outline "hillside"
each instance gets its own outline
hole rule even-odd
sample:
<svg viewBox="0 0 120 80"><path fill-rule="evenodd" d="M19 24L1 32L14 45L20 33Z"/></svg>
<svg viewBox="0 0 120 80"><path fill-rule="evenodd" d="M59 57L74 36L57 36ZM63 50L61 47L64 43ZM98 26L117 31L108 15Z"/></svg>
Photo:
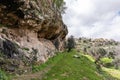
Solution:
<svg viewBox="0 0 120 80"><path fill-rule="evenodd" d="M78 39L76 39L76 46L77 50L86 54L93 56L95 60L96 59L100 58L103 59L101 58L106 59L104 58L111 60L110 64L109 62L107 63L106 63L101 64L107 66L108 64L108 67L113 67L117 69L120 69L120 50L119 52L120 48L120 42L116 41L112 39L111 40L102 38L94 39L87 38L83 37L82 37Z"/></svg>
<svg viewBox="0 0 120 80"><path fill-rule="evenodd" d="M62 21L64 20L62 16L63 12L64 14L66 9L65 4L65 0L0 0L0 80L120 80L120 42L115 41L101 38L99 39L91 39L83 38L75 39L74 41L74 36L70 35L72 36L66 40L67 33L68 35L68 29L66 29L71 27L72 26L67 27L68 23L67 25ZM73 16L74 18L74 14L68 17L68 19L64 22L69 21L69 18ZM76 20L72 19L71 21L73 22ZM77 23L76 21L75 24ZM72 31L75 32L77 31Z"/></svg>
<svg viewBox="0 0 120 80"><path fill-rule="evenodd" d="M48 60L45 64L38 66L34 66L32 75L33 75L35 76L31 76L31 74L22 75L14 78L14 80L21 80L19 79L26 80L120 80L120 77L117 77L109 74L111 73L105 71L109 71L107 70L103 71L99 73L99 72L96 67L96 66L93 61L95 60L90 56L88 55L84 55L81 53L79 53L74 50L72 52L68 53L66 52L56 55L56 57L54 57ZM76 58L72 56L76 55L80 56L80 58ZM120 75L120 72L117 74ZM115 72L114 70L111 71ZM41 73L42 71L42 75Z"/></svg>

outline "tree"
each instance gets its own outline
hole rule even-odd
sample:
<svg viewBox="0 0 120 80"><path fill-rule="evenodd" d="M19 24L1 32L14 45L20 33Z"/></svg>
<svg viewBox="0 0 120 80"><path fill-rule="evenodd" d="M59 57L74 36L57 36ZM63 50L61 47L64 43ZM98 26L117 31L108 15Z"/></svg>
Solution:
<svg viewBox="0 0 120 80"><path fill-rule="evenodd" d="M70 36L67 41L67 44L68 52L70 52L72 48L75 48L75 41L73 36Z"/></svg>

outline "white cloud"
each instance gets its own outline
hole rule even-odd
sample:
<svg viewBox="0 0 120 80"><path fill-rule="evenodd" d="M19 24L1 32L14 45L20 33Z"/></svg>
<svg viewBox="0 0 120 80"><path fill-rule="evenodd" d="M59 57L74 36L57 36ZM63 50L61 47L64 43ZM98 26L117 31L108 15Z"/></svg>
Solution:
<svg viewBox="0 0 120 80"><path fill-rule="evenodd" d="M64 0L66 1L67 11L66 9L66 14L63 15L63 19L67 26L68 26L69 34L69 35L73 35L77 37L83 36L87 37L100 38L98 37L108 38L112 38L118 40L120 40L119 35L120 37L120 0Z"/></svg>

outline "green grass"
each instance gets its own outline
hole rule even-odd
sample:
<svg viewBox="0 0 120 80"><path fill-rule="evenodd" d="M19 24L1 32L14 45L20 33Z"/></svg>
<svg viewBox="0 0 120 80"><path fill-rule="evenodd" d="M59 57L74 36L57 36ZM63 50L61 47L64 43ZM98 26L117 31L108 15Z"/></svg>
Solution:
<svg viewBox="0 0 120 80"><path fill-rule="evenodd" d="M95 64L94 63L94 58L88 55L85 55L81 53L78 53L74 50L69 53L66 52L62 53L59 54L54 57L49 59L46 63L43 64L38 66L34 66L33 69L34 72L41 71L47 67L52 66L50 70L46 73L44 75L42 80L120 80L119 78L119 74L117 77L111 74L110 73L109 69L107 68L103 68L103 71L99 72L98 71ZM79 58L75 58L72 56L77 55L81 57ZM34 80L38 80L40 79L36 79ZM112 71L115 72L115 71L116 70ZM119 72L118 70L117 74Z"/></svg>
<svg viewBox="0 0 120 80"><path fill-rule="evenodd" d="M73 58L73 55L77 54L76 53L76 51L71 51L73 52L61 54L62 58L56 62L49 72L45 75L44 79L41 80L103 80L103 78L97 71L95 64L91 61L85 56L81 55L80 58ZM59 56L56 56L56 58L59 58Z"/></svg>
<svg viewBox="0 0 120 80"><path fill-rule="evenodd" d="M51 58L46 62L42 64L38 65L33 65L32 70L33 72L37 72L43 70L44 68L54 66L52 65L57 64L57 62L61 60L63 58L63 54L61 53L57 53L57 55Z"/></svg>
<svg viewBox="0 0 120 80"><path fill-rule="evenodd" d="M112 63L113 61L113 59L106 57L100 59L102 63Z"/></svg>
<svg viewBox="0 0 120 80"><path fill-rule="evenodd" d="M103 67L102 70L103 68L103 72L104 71L108 73L110 73L108 74L116 78L115 80L120 80L120 70L112 69Z"/></svg>
<svg viewBox="0 0 120 80"><path fill-rule="evenodd" d="M90 60L90 61L95 62L94 58L92 56L88 55L82 55L86 57Z"/></svg>
<svg viewBox="0 0 120 80"><path fill-rule="evenodd" d="M110 68L114 68L114 64L113 63L112 64L113 60L112 58L104 57L100 59L101 62L104 67Z"/></svg>

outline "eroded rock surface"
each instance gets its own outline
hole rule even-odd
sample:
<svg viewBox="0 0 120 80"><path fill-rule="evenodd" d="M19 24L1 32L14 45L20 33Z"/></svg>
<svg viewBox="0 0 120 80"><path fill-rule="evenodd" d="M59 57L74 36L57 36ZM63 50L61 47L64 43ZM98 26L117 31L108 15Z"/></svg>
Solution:
<svg viewBox="0 0 120 80"><path fill-rule="evenodd" d="M2 55L6 55L4 57L6 58L19 60L18 64L20 64L22 60L23 62L23 66L26 65L22 59L30 63L31 62L35 60L36 61L41 63L44 62L50 57L54 56L56 51L58 50L61 51L64 49L64 40L68 32L67 29L66 25L64 24L62 20L61 13L57 8L55 2L54 4L53 0L0 0L0 53L1 55L0 58ZM1 58L0 64L5 64L5 63L4 61L3 63Z"/></svg>

